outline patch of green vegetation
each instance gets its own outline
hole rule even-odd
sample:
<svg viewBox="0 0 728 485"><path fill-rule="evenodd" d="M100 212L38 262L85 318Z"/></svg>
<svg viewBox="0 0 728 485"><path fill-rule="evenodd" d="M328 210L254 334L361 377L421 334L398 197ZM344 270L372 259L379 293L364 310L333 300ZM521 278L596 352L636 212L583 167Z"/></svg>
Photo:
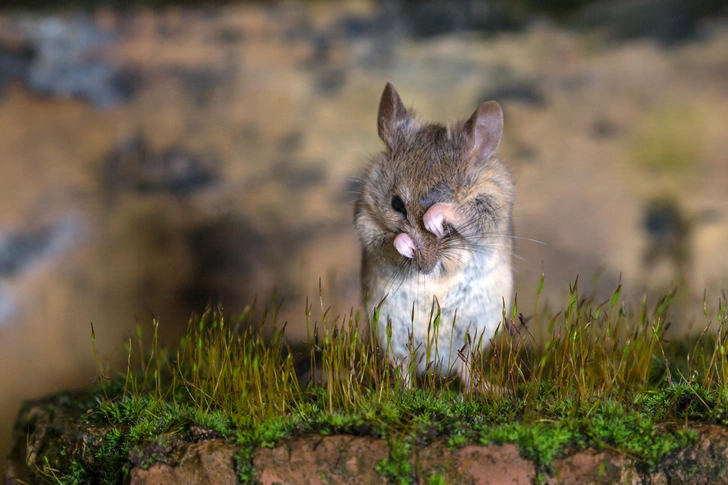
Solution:
<svg viewBox="0 0 728 485"><path fill-rule="evenodd" d="M71 462L70 471L68 475L61 477L56 477L57 483L65 485L66 484L72 485L73 484L88 483L88 477L87 473L85 469L78 461L75 460Z"/></svg>
<svg viewBox="0 0 728 485"><path fill-rule="evenodd" d="M376 471L380 474L388 478L389 482L398 485L407 485L415 482L414 470L411 463L412 451L411 437L406 436L401 438L390 438L389 443L389 457L376 465Z"/></svg>
<svg viewBox="0 0 728 485"><path fill-rule="evenodd" d="M236 472L241 483L245 484L256 483L255 469L253 464L254 454L256 443L250 434L239 432L236 437L236 442L239 447L239 451L235 454L234 458L236 466Z"/></svg>
<svg viewBox="0 0 728 485"><path fill-rule="evenodd" d="M110 369L99 369L100 385L84 402L83 422L106 429L95 449L93 464L78 461L73 453L67 455L69 465L37 466L39 475L54 483L122 483L132 465L148 466L162 457L146 451L151 443L162 445L173 439L226 438L240 446L234 460L241 483L255 482L253 458L257 448L275 446L280 440L309 433L365 435L388 439L391 454L376 469L392 483L409 483L417 479L411 460L414 447L441 439L453 450L468 444L517 443L522 456L534 462L541 482L549 475L553 459L568 450L590 447L618 451L650 467L658 463L667 455L697 440L697 436L687 425L694 421L728 424L728 359L725 351L728 327L725 295L712 312L703 304L704 330L690 340L668 342L663 337L672 295L667 295L649 307L644 297L638 306L628 305L619 286L610 300L600 303L581 296L575 281L563 310L554 316L535 302L533 314L525 317L516 305L501 325L488 351L470 363L477 384L461 391L453 380L428 373L406 386L376 341L364 337L358 314L329 321L328 312L322 303L319 322L312 319L312 305L306 305L305 317L309 330L308 370L299 368L302 357L287 345L282 328L251 324L252 308L233 326L215 310L191 323L178 348L164 349L158 345L156 323L147 349L140 327L135 338L127 343L127 368L119 378L109 379ZM443 476L432 475L429 482L440 483Z"/></svg>
<svg viewBox="0 0 728 485"><path fill-rule="evenodd" d="M437 474L430 475L427 480L427 484L430 485L447 485L447 483L442 475L435 473Z"/></svg>

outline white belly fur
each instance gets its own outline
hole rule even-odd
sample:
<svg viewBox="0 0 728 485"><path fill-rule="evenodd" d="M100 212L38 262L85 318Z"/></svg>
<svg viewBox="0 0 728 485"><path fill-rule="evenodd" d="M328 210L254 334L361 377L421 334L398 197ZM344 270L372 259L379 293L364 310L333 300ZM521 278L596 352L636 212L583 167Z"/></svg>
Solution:
<svg viewBox="0 0 728 485"><path fill-rule="evenodd" d="M424 374L428 361L433 361L442 375L454 374L461 363L457 352L466 343L466 334L470 334L474 348L479 344L481 348L488 345L502 319L504 301L507 308L511 303L513 288L512 272L508 255L500 254L485 258L476 258L465 268L452 277L438 277L416 274L406 279L398 286L387 278L369 278L368 285L370 308L374 308L384 299L380 312L377 331L380 343L389 353L390 361L396 365L407 364L412 353L412 348L416 349L417 374ZM430 324L434 296L440 304L441 317L436 336L433 328ZM387 322L391 320L391 340L387 335ZM413 301L415 310L413 322L412 315ZM430 330L428 348L428 326ZM410 345L410 334L414 338ZM452 321L456 315L455 326Z"/></svg>

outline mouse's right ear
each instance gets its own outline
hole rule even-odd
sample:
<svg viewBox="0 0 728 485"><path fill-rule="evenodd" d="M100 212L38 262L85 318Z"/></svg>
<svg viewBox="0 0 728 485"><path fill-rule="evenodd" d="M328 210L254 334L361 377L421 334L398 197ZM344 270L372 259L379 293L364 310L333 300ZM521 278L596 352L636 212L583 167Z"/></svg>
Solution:
<svg viewBox="0 0 728 485"><path fill-rule="evenodd" d="M501 140L503 128L503 113L502 109L498 103L494 101L489 101L482 104L465 123L465 129L470 141L473 159L477 162L487 160L496 150Z"/></svg>
<svg viewBox="0 0 728 485"><path fill-rule="evenodd" d="M407 122L410 116L399 95L391 82L388 82L383 92L380 102L378 114L378 132L379 136L384 142L389 150L393 151L396 146L398 136L398 132L402 124Z"/></svg>

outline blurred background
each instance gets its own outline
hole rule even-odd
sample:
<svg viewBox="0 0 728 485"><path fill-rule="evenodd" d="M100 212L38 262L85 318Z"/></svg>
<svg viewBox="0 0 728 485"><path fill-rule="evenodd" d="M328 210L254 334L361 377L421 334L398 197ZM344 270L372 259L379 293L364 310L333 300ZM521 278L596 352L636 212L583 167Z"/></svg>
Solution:
<svg viewBox="0 0 728 485"><path fill-rule="evenodd" d="M255 299L267 303L275 290L290 340L305 338L304 299L317 301L319 277L334 316L358 305L359 248L352 226L352 206L357 188L356 176L381 146L376 133L376 110L385 81L392 79L406 103L428 119L444 120L468 117L481 102L495 98L505 109L505 133L499 152L514 172L517 185L515 224L519 239L515 263L518 297L529 309L542 269L546 275L545 296L557 306L573 279L600 298L607 298L621 280L630 299L653 298L678 284L682 296L673 315L677 328L687 332L691 316L699 314L704 290L714 302L728 281L728 23L725 2L716 0L560 1L515 0L284 2L201 4L196 2L62 1L18 1L0 5L0 458L8 453L11 426L22 400L90 384L95 372L89 325L94 324L100 353L112 356L137 324L159 316L163 341L173 344L192 314L218 303L234 316Z"/></svg>

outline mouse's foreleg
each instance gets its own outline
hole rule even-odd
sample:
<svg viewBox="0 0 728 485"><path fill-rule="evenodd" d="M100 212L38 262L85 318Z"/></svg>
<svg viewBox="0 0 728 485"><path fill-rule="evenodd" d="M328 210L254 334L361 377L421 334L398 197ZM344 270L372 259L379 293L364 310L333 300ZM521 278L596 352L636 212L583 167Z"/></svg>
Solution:
<svg viewBox="0 0 728 485"><path fill-rule="evenodd" d="M423 217L423 222L426 229L440 239L444 237L447 233L447 225L456 226L459 219L458 215L456 212L456 205L453 203L436 203L427 210Z"/></svg>

